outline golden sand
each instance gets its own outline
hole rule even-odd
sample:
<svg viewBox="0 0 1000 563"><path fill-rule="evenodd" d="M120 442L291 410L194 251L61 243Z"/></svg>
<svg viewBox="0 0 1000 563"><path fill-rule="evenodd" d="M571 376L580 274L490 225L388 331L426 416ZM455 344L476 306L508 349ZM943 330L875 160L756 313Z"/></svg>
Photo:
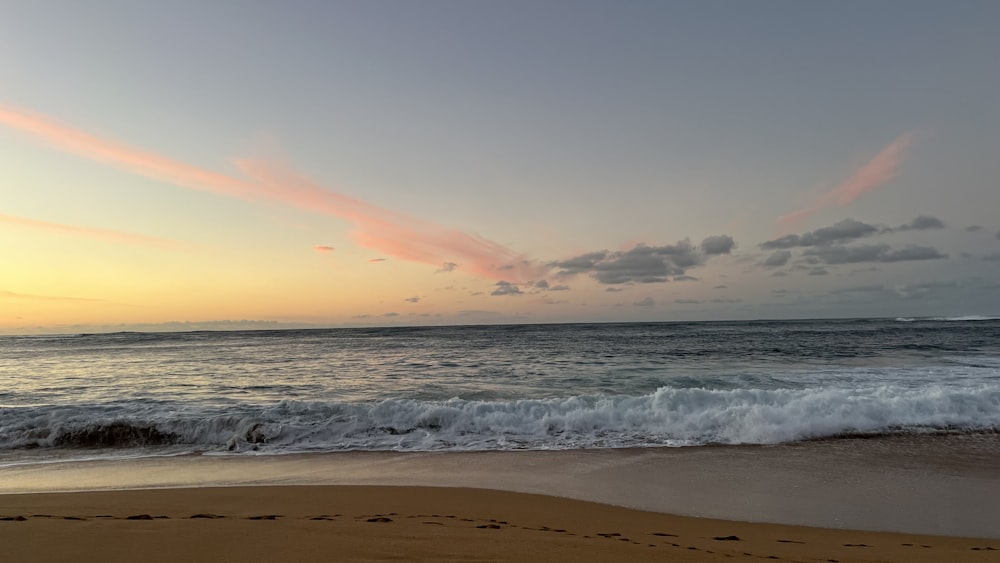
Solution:
<svg viewBox="0 0 1000 563"><path fill-rule="evenodd" d="M334 561L753 561L846 562L851 561L958 562L1000 561L1000 540L977 539L826 529L672 516L562 498L478 489L376 486L262 486L0 495L0 560L24 562L280 561L285 562Z"/></svg>

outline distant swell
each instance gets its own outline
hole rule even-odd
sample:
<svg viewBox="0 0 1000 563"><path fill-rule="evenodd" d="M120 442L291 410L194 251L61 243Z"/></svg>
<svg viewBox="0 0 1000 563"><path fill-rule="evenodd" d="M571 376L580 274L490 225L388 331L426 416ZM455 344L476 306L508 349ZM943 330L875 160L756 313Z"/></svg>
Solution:
<svg viewBox="0 0 1000 563"><path fill-rule="evenodd" d="M373 403L281 402L266 406L229 407L191 412L166 403L131 414L121 406L0 408L0 449L47 448L151 448L180 445L211 451L258 451L270 453L313 451L374 450L420 451L451 450L563 449L721 444L767 444L827 438L919 432L996 432L1000 425L1000 384L962 387L945 386L790 389L749 389L729 390L664 388L643 396L594 396L508 401L474 401L455 399L445 401L387 400Z"/></svg>

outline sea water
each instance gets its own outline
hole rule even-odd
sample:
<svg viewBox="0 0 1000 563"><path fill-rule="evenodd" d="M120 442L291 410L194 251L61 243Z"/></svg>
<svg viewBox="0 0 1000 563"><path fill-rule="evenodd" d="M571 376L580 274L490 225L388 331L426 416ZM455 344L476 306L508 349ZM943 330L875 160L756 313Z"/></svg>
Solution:
<svg viewBox="0 0 1000 563"><path fill-rule="evenodd" d="M97 334L0 337L0 465L36 461L181 454L255 455L348 451L459 451L584 449L793 443L808 440L900 435L993 434L1000 432L1000 318L962 317L958 318L601 324L582 324Z"/></svg>

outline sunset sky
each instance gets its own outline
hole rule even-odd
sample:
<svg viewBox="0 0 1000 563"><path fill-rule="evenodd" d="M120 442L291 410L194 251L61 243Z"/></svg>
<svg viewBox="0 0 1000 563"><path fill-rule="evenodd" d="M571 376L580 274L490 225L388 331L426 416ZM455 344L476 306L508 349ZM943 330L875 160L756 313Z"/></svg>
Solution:
<svg viewBox="0 0 1000 563"><path fill-rule="evenodd" d="M837 317L1000 315L1000 3L993 1L697 1L388 1L0 1L0 333L120 330Z"/></svg>

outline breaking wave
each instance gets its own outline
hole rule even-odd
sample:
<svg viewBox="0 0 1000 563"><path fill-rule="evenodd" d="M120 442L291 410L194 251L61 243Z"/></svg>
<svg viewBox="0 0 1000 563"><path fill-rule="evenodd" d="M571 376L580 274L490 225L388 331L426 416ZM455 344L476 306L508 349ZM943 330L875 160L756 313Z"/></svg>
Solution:
<svg viewBox="0 0 1000 563"><path fill-rule="evenodd" d="M972 315L967 315L963 316L941 317L896 317L894 321L901 322L929 321L948 322L988 321L1000 320L1000 317L996 316Z"/></svg>
<svg viewBox="0 0 1000 563"><path fill-rule="evenodd" d="M767 444L846 436L945 431L997 431L1000 427L1000 385L990 383L974 386L871 386L863 388L775 389L745 389L729 390L663 387L650 394L635 396L586 396L508 401L474 401L458 399L431 401L393 399L370 403L284 401L266 406L244 406L194 412L166 403L131 413L123 405L0 408L0 449L67 448L127 449L183 446L191 450L278 453L357 450L428 451L453 450L565 449L723 444Z"/></svg>

